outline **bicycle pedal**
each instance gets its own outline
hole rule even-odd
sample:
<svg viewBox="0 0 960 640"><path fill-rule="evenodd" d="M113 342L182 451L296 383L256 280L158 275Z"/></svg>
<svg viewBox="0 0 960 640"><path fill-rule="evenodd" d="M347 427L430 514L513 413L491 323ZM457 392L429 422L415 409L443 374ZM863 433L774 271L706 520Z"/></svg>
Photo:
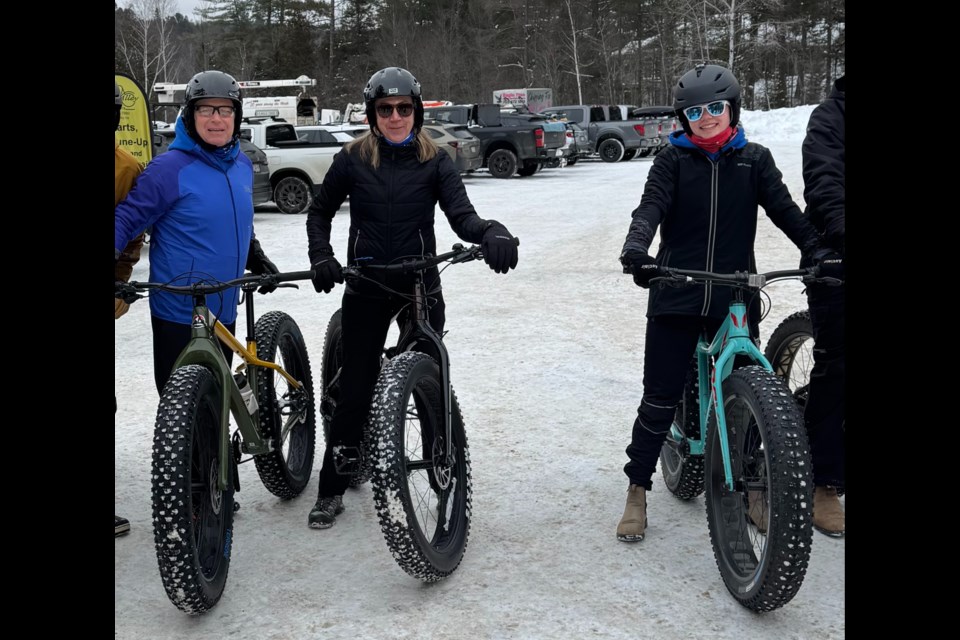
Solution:
<svg viewBox="0 0 960 640"><path fill-rule="evenodd" d="M362 454L359 447L351 446L333 446L333 460L336 473L340 475L355 475L360 472L362 461Z"/></svg>

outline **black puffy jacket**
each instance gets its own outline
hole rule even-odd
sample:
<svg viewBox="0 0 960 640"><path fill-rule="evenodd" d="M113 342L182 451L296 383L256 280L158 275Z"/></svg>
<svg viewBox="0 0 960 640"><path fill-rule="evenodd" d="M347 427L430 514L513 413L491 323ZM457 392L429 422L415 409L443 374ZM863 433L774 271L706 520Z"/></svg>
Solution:
<svg viewBox="0 0 960 640"><path fill-rule="evenodd" d="M769 150L759 144L747 142L741 129L714 161L690 142L682 132L671 134L671 144L657 155L649 172L640 204L632 213L632 220L623 249L624 253L635 251L648 252L658 226L660 230L660 242L656 256L657 265L686 269L730 273L737 271L757 272L753 248L756 235L758 207L763 207L767 215L803 253L820 248L816 231L792 199ZM724 318L732 295L729 287L709 285L683 288L651 288L647 317L674 314Z"/></svg>
<svg viewBox="0 0 960 640"><path fill-rule="evenodd" d="M311 265L321 259L326 251L331 251L330 238L332 219L346 198L350 198L350 222L347 260L349 265L359 258L365 263L388 264L399 258L437 253L434 229L435 206L439 203L456 235L466 242L481 243L484 230L492 223L479 217L469 199L459 174L447 153L441 150L431 159L423 163L418 160L415 146L393 147L380 140L380 165L376 169L360 157L359 144L344 149L337 154L307 215L308 250ZM392 276L388 279L376 272L368 272L368 276L388 283L393 288L406 287L412 276ZM359 285L347 288L357 293L381 295L382 291L374 286ZM425 277L431 291L439 288L439 275L434 268Z"/></svg>
<svg viewBox="0 0 960 640"><path fill-rule="evenodd" d="M831 95L812 112L802 147L802 167L804 182L804 198L807 204L806 212L811 221L823 237L825 244L840 252L844 253L845 228L845 76L836 80Z"/></svg>

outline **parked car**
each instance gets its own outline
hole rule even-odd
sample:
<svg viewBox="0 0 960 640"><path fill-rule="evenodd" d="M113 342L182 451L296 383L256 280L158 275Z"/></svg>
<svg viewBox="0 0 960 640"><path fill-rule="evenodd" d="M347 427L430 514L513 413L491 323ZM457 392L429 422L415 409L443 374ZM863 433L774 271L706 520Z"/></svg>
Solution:
<svg viewBox="0 0 960 640"><path fill-rule="evenodd" d="M253 185L253 201L254 207L272 200L272 191L269 167L267 155L262 150L241 134L240 145L241 151L247 155L253 165L254 176ZM156 130L154 137L154 157L166 151L175 137L175 128Z"/></svg>
<svg viewBox="0 0 960 640"><path fill-rule="evenodd" d="M587 157L591 155L589 151L589 138L587 132L576 123L561 121L565 126L566 143L562 149L563 153L562 158L566 166L572 166L582 157ZM560 166L561 162L560 158L551 161L543 166L554 167Z"/></svg>
<svg viewBox="0 0 960 640"><path fill-rule="evenodd" d="M424 125L423 129L441 148L449 154L459 172L470 172L481 168L483 159L480 153L481 147L480 140L472 134L466 125L440 123L427 121Z"/></svg>

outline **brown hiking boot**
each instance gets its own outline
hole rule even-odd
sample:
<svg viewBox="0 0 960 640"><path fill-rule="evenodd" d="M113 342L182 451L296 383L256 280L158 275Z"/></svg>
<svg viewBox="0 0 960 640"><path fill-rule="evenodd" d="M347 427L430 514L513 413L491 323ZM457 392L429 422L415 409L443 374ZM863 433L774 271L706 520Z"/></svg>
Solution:
<svg viewBox="0 0 960 640"><path fill-rule="evenodd" d="M766 534L767 530L768 516L768 511L767 504L764 498L764 492L760 491L750 490L747 492L748 500L748 516L757 529L759 533Z"/></svg>
<svg viewBox="0 0 960 640"><path fill-rule="evenodd" d="M617 539L626 542L637 542L644 539L647 524L645 494L645 488L639 485L631 484L628 489L625 510L617 529Z"/></svg>
<svg viewBox="0 0 960 640"><path fill-rule="evenodd" d="M845 515L837 491L836 487L824 486L815 486L813 509L813 526L820 532L832 537L843 537L845 533Z"/></svg>

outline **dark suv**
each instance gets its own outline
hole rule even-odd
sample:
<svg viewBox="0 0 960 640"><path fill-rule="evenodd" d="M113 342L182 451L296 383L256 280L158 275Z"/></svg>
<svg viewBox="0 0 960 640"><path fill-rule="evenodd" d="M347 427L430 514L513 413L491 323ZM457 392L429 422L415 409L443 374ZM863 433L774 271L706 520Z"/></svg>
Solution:
<svg viewBox="0 0 960 640"><path fill-rule="evenodd" d="M268 160L266 155L261 149L242 136L240 140L241 151L247 155L253 165L254 176L253 181L253 205L256 206L272 200L272 189L269 174ZM175 130L172 128L167 130L159 130L155 132L154 143L154 157L166 151L175 136Z"/></svg>

